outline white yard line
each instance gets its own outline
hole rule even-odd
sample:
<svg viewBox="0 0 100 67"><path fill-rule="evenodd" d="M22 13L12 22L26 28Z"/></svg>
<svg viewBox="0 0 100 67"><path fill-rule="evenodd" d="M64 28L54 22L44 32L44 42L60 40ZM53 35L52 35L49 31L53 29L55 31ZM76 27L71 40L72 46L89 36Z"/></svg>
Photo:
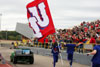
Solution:
<svg viewBox="0 0 100 67"><path fill-rule="evenodd" d="M8 64L5 64L9 67L13 67Z"/></svg>

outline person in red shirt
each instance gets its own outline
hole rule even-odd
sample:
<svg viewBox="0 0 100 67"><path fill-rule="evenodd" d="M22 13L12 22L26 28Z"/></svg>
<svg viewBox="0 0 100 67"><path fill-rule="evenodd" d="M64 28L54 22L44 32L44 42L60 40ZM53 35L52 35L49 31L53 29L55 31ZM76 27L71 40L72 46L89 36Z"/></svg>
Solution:
<svg viewBox="0 0 100 67"><path fill-rule="evenodd" d="M88 30L88 28L86 27L84 27L84 31L87 32Z"/></svg>
<svg viewBox="0 0 100 67"><path fill-rule="evenodd" d="M56 38L52 38L52 43L55 43L56 42Z"/></svg>
<svg viewBox="0 0 100 67"><path fill-rule="evenodd" d="M76 35L74 39L73 37L73 42L76 43L80 42L79 41L78 37Z"/></svg>
<svg viewBox="0 0 100 67"><path fill-rule="evenodd" d="M95 24L95 27L99 27L99 24Z"/></svg>
<svg viewBox="0 0 100 67"><path fill-rule="evenodd" d="M83 23L81 23L81 26L83 26Z"/></svg>
<svg viewBox="0 0 100 67"><path fill-rule="evenodd" d="M91 29L93 29L93 25L91 25Z"/></svg>
<svg viewBox="0 0 100 67"><path fill-rule="evenodd" d="M90 40L90 43L96 43L95 36L96 35L93 35Z"/></svg>
<svg viewBox="0 0 100 67"><path fill-rule="evenodd" d="M100 32L100 28L98 28L97 31Z"/></svg>
<svg viewBox="0 0 100 67"><path fill-rule="evenodd" d="M49 41L47 36L45 39L45 43L46 47L45 48L49 47L48 46L48 43Z"/></svg>

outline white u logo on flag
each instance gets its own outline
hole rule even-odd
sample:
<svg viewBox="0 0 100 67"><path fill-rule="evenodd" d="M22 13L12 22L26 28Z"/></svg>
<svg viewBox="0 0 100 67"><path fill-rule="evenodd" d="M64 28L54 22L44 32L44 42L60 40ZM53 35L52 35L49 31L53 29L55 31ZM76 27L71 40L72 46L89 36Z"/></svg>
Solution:
<svg viewBox="0 0 100 67"><path fill-rule="evenodd" d="M40 29L43 29L49 25L49 19L48 17L45 10L45 6L43 2L38 5L38 9L37 8L36 6L27 9L29 9L30 13L32 14L32 17L29 18L29 22L30 22L30 24L34 31L35 31L35 36L39 38L42 37L42 35L40 31ZM38 9L40 9L38 10ZM39 14L40 13L40 14ZM40 15L40 16L39 15ZM41 19L42 18L42 19Z"/></svg>

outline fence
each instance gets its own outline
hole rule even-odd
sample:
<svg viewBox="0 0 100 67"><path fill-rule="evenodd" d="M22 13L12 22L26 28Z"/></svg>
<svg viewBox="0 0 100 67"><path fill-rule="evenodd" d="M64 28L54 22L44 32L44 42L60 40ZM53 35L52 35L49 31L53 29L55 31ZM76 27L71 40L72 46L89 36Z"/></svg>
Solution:
<svg viewBox="0 0 100 67"><path fill-rule="evenodd" d="M75 52L76 51L84 53L87 51L92 51L94 46L94 44L84 44L86 43L82 44L79 46L75 48ZM35 43L27 44L27 46L36 47L42 48L51 49L53 43L51 42L46 43L34 42ZM61 46L61 50L66 50L66 47L64 47L64 44L70 44L68 43L60 42L59 45ZM76 44L75 42L74 44Z"/></svg>
<svg viewBox="0 0 100 67"><path fill-rule="evenodd" d="M42 48L51 49L53 43L51 42L45 43L35 42L33 43L29 43L25 44L21 43L17 44L17 46L24 46L37 47ZM88 51L92 51L94 46L94 44L85 44L85 43L75 48L76 53L77 51L80 52L84 53ZM61 46L61 50L66 50L66 47L63 47L65 46L63 45L68 43L60 42L59 45ZM8 44L7 46L5 43L1 43L1 46L5 46L11 48L9 47L13 47L13 45ZM16 45L16 43L13 44ZM75 42L74 44L76 44Z"/></svg>

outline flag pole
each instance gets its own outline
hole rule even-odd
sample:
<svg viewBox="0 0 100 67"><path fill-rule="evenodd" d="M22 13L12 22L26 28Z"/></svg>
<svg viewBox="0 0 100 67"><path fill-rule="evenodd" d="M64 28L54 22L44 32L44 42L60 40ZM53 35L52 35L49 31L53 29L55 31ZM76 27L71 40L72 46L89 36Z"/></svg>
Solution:
<svg viewBox="0 0 100 67"><path fill-rule="evenodd" d="M64 62L63 64L62 55L60 52L60 56L62 65L63 66ZM61 51L59 45L58 46L60 51ZM59 43L58 42L58 44L59 44Z"/></svg>

